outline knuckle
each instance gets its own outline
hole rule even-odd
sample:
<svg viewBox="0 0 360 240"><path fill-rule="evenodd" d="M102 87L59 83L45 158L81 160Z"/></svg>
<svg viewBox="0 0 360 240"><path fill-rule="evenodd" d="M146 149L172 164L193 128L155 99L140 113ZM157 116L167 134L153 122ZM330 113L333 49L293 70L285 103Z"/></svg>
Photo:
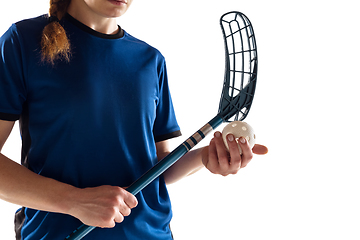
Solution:
<svg viewBox="0 0 360 240"><path fill-rule="evenodd" d="M215 165L211 165L207 166L207 169L213 174L219 174L221 173L221 169L219 165L217 164L218 165L213 164Z"/></svg>
<svg viewBox="0 0 360 240"><path fill-rule="evenodd" d="M129 207L131 208L135 208L138 204L138 202L136 198L134 197L133 201L130 203Z"/></svg>
<svg viewBox="0 0 360 240"><path fill-rule="evenodd" d="M115 194L118 196L122 196L120 197L126 196L127 192L126 190L120 187L116 187L116 189Z"/></svg>
<svg viewBox="0 0 360 240"><path fill-rule="evenodd" d="M233 169L238 168L239 168L242 162L242 159L238 158L239 159L232 159L231 162L231 166Z"/></svg>
<svg viewBox="0 0 360 240"><path fill-rule="evenodd" d="M245 152L247 153L242 155L248 160L251 160L252 159L254 155L252 151L250 150Z"/></svg>
<svg viewBox="0 0 360 240"><path fill-rule="evenodd" d="M125 190L123 188L115 186L110 186L111 188L109 190L110 193L114 195L123 195Z"/></svg>
<svg viewBox="0 0 360 240"><path fill-rule="evenodd" d="M120 214L119 213L119 217L114 221L112 222L115 222L120 223L124 221L124 216Z"/></svg>
<svg viewBox="0 0 360 240"><path fill-rule="evenodd" d="M98 227L103 228L111 228L115 227L115 222L113 221L109 221L108 223L104 224L99 224Z"/></svg>
<svg viewBox="0 0 360 240"><path fill-rule="evenodd" d="M218 160L220 164L224 165L228 165L229 163L229 157L227 156L222 156L221 158L220 156Z"/></svg>
<svg viewBox="0 0 360 240"><path fill-rule="evenodd" d="M212 174L216 174L219 172L217 170L212 168L208 168L208 169Z"/></svg>
<svg viewBox="0 0 360 240"><path fill-rule="evenodd" d="M241 168L245 168L247 165L248 164L243 164L245 165L241 166Z"/></svg>
<svg viewBox="0 0 360 240"><path fill-rule="evenodd" d="M106 228L110 228L115 226L114 218L113 215L108 215L104 216L100 218L101 220L101 224L99 224L99 227Z"/></svg>
<svg viewBox="0 0 360 240"><path fill-rule="evenodd" d="M123 216L129 216L131 213L131 209L129 208L125 210L123 214Z"/></svg>
<svg viewBox="0 0 360 240"><path fill-rule="evenodd" d="M105 219L111 220L110 219L114 218L114 215L115 217L118 211L119 210L115 207L109 207L108 211L106 212Z"/></svg>
<svg viewBox="0 0 360 240"><path fill-rule="evenodd" d="M109 207L113 208L119 206L121 203L121 198L117 196L113 196L115 197L111 197L108 201Z"/></svg>
<svg viewBox="0 0 360 240"><path fill-rule="evenodd" d="M127 193L127 194L124 199L125 204L130 208L133 208L137 206L138 202L135 196L130 193Z"/></svg>

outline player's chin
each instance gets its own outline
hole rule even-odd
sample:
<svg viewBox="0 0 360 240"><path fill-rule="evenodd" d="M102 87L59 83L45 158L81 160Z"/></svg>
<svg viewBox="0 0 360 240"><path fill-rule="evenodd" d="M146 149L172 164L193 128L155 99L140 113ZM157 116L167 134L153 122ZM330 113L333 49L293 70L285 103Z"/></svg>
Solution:
<svg viewBox="0 0 360 240"><path fill-rule="evenodd" d="M101 15L104 17L107 18L117 18L121 16L126 12L124 11L123 11L115 9L110 9L112 10L109 10Z"/></svg>
<svg viewBox="0 0 360 240"><path fill-rule="evenodd" d="M127 12L128 7L126 6L115 6L113 5L105 10L105 12L103 12L103 16L104 15L108 18L115 18L119 17L123 15Z"/></svg>

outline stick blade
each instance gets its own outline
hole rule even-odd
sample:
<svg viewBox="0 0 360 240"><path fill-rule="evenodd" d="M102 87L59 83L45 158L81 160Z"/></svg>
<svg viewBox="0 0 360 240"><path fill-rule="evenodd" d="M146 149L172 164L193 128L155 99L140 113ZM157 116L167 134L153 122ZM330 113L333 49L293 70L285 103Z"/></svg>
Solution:
<svg viewBox="0 0 360 240"><path fill-rule="evenodd" d="M230 12L225 14L221 17L220 22L223 34L225 49L225 69L223 89L219 107L219 112L225 121L243 120L247 115L251 106L255 91L257 76L258 57L255 37L252 25L248 18L243 14L239 12Z"/></svg>

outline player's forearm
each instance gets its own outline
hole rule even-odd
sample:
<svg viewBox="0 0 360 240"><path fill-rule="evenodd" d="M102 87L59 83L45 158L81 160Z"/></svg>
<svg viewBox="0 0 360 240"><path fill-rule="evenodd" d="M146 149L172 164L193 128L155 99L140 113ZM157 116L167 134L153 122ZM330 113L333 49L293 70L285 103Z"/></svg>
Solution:
<svg viewBox="0 0 360 240"><path fill-rule="evenodd" d="M71 204L71 199L70 194L74 193L75 187L59 182L55 180L38 175L1 154L0 155L0 199L22 206L40 210L53 212L66 213L69 211Z"/></svg>
<svg viewBox="0 0 360 240"><path fill-rule="evenodd" d="M183 178L192 174L198 171L204 167L203 163L202 162L202 155L204 148L200 148L200 149L193 150L184 155L181 159L180 159L163 174L166 184L171 184L178 181Z"/></svg>

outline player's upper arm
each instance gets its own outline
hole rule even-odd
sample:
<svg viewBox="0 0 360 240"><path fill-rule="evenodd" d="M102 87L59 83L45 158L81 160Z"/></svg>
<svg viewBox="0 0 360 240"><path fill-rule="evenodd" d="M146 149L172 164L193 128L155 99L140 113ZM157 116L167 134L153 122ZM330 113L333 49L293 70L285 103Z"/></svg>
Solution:
<svg viewBox="0 0 360 240"><path fill-rule="evenodd" d="M11 132L14 125L15 121L8 121L0 120L0 152Z"/></svg>
<svg viewBox="0 0 360 240"><path fill-rule="evenodd" d="M166 140L162 141L156 143L157 154L158 160L161 160L162 159L170 153L170 151L169 140Z"/></svg>

